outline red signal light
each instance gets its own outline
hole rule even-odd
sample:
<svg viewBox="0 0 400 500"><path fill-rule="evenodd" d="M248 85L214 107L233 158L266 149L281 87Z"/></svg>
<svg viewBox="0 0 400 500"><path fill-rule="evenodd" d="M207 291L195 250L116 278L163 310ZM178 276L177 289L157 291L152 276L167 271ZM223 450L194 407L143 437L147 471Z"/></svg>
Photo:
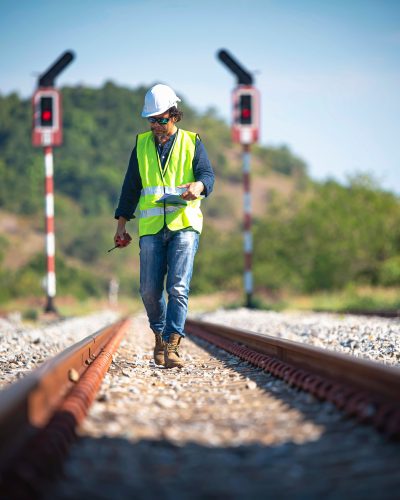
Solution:
<svg viewBox="0 0 400 500"><path fill-rule="evenodd" d="M245 125L251 125L252 123L252 95L248 94L243 94L240 96L239 103L240 115L239 119L239 123Z"/></svg>
<svg viewBox="0 0 400 500"><path fill-rule="evenodd" d="M42 96L40 99L40 122L41 126L46 127L53 127L54 123L53 122L53 114L54 100L53 96Z"/></svg>
<svg viewBox="0 0 400 500"><path fill-rule="evenodd" d="M44 111L43 111L42 115L42 119L43 121L47 121L51 120L52 113L50 112L52 111L48 111L46 110Z"/></svg>

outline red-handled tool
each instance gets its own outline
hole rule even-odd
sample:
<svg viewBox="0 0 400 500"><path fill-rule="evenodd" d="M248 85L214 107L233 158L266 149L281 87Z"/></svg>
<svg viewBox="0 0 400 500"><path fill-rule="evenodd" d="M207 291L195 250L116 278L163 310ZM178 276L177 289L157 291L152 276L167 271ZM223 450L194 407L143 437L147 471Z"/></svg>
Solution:
<svg viewBox="0 0 400 500"><path fill-rule="evenodd" d="M120 248L125 247L129 244L132 239L128 232L124 232L123 234L124 238L125 239L123 239L118 235L116 239L116 245L112 248L107 251L110 252L116 248Z"/></svg>

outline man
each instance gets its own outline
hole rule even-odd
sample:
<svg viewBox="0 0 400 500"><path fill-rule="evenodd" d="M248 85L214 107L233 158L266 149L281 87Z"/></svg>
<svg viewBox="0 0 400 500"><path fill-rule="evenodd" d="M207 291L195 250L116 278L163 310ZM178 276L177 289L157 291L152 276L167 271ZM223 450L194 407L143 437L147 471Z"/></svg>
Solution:
<svg viewBox="0 0 400 500"><path fill-rule="evenodd" d="M135 147L132 152L115 217L119 221L114 239L116 245L123 247L130 243L125 227L126 222L131 219L138 205L140 260L140 293L155 337L154 362L169 368L184 366L179 354L179 344L184 335L183 331L187 313L189 288L192 273L194 257L197 251L203 219L200 207L201 197L210 195L214 182L214 174L205 149L197 134L177 128L176 123L182 119L182 113L176 106L181 101L168 85L157 84L146 93L142 114L150 123L150 131L138 135ZM168 304L164 297L164 283L165 275Z"/></svg>

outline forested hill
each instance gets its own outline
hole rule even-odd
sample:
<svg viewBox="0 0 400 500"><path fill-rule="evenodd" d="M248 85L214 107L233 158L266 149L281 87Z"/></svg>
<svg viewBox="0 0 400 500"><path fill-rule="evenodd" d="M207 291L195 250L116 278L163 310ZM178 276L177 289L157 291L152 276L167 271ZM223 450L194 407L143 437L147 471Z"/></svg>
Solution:
<svg viewBox="0 0 400 500"><path fill-rule="evenodd" d="M148 129L148 123L140 117L145 91L144 87L129 89L106 83L102 88L72 87L62 87L64 138L63 146L55 149L54 161L56 191L73 199L82 209L85 214L97 214L101 212L112 212L117 201L122 180L137 133ZM33 148L30 141L31 129L31 100L22 100L13 94L5 97L0 97L0 176L2 180L0 191L0 207L19 213L31 213L41 209L43 204L42 182L43 176L43 154L40 148ZM229 127L211 110L201 114L183 103L184 118L180 125L184 128L198 132L205 144L218 178L225 181L237 183L241 178L241 166L240 149L232 147ZM285 147L275 148L254 148L254 174L261 175L274 171L285 177L305 178L306 165Z"/></svg>
<svg viewBox="0 0 400 500"><path fill-rule="evenodd" d="M254 278L256 290L279 292L289 290L308 292L343 288L354 283L396 286L400 284L400 201L396 195L382 191L369 177L357 176L346 187L334 181L318 183L308 177L305 163L286 147L269 148L253 146L251 160L254 221ZM137 133L148 129L148 123L140 117L145 88L129 89L107 83L102 88L66 87L62 88L63 108L64 145L54 150L56 234L56 258L58 294L82 297L105 294L111 276L120 278L121 291L131 294L138 291L137 239L135 223L128 224L135 243L123 251L106 252L112 246L115 227L113 217L126 167ZM0 98L0 302L23 295L42 295L41 283L44 273L43 232L44 180L43 151L31 145L31 102L12 94ZM216 174L215 192L202 203L206 222L201 241L192 286L194 292L211 292L223 289L240 289L243 270L241 156L240 146L232 144L228 125L212 110L200 113L183 103L184 118L180 126L199 133L205 144Z"/></svg>

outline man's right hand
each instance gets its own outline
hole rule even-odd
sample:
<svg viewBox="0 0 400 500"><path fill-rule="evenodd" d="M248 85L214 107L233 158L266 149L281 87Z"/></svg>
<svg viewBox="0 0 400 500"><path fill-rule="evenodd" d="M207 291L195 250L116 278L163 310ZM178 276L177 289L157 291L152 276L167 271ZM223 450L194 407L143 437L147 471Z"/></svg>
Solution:
<svg viewBox="0 0 400 500"><path fill-rule="evenodd" d="M130 235L126 231L125 226L126 220L122 217L118 218L118 223L117 230L114 237L114 242L116 246L121 247L125 247L129 245L132 239Z"/></svg>
<svg viewBox="0 0 400 500"><path fill-rule="evenodd" d="M121 233L117 231L114 237L114 241L115 245L121 248L125 247L129 245L132 239L130 235L125 231Z"/></svg>

